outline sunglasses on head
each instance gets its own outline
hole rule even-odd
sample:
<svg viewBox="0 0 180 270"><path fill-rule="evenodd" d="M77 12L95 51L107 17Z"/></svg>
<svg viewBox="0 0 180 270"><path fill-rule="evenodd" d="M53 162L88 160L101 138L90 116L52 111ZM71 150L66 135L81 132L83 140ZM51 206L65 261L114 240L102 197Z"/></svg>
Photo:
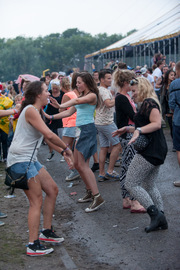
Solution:
<svg viewBox="0 0 180 270"><path fill-rule="evenodd" d="M130 81L130 85L133 86L134 84L138 84L138 80L137 79L133 77L134 78Z"/></svg>

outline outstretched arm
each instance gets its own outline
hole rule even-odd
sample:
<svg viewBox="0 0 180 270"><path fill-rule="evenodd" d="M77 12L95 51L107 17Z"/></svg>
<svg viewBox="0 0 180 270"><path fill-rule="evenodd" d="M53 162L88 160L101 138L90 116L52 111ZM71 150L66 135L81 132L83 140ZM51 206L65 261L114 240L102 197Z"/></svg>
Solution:
<svg viewBox="0 0 180 270"><path fill-rule="evenodd" d="M75 107L71 107L71 108L60 113L53 115L49 115L43 111L43 113L47 119L52 120L62 119L63 118L68 117L75 113L76 111Z"/></svg>

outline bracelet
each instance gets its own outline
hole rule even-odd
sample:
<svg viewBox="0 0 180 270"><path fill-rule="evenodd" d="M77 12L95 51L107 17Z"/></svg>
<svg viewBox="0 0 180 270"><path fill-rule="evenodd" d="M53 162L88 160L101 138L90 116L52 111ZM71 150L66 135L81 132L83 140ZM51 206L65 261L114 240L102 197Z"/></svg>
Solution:
<svg viewBox="0 0 180 270"><path fill-rule="evenodd" d="M19 110L15 109L13 110L14 114L17 113L19 112L17 111Z"/></svg>
<svg viewBox="0 0 180 270"><path fill-rule="evenodd" d="M70 150L68 146L67 144L67 146L63 151L62 149L61 154L63 157L64 152L68 151L69 150Z"/></svg>
<svg viewBox="0 0 180 270"><path fill-rule="evenodd" d="M50 120L53 120L54 119L54 115L50 115Z"/></svg>

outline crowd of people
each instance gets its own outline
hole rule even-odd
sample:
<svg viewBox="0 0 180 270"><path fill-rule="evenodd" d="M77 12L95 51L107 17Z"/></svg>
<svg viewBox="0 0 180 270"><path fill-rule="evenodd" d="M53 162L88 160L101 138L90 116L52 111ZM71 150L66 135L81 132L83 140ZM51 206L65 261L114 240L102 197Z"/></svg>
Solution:
<svg viewBox="0 0 180 270"><path fill-rule="evenodd" d="M180 166L180 91L180 62L166 64L166 59L161 55L155 55L154 64L151 68L146 66L131 68L125 63L116 61L113 65L109 65L98 71L94 69L92 74L86 71L72 71L68 76L63 72L54 72L38 79L31 79L21 75L17 82L0 83L0 103L3 107L0 111L0 119L7 125L0 125L0 149L2 148L0 159L15 172L25 172L27 168L33 152L35 152L27 174L29 189L24 191L29 201L28 225L29 229L29 242L27 248L27 255L32 256L44 255L53 252L53 248L47 248L39 241L60 243L64 241L64 237L59 237L53 230L52 221L58 190L58 186L37 158L37 153L42 144L47 144L49 151L47 161L53 163L55 150L62 155L60 162L67 162L71 173L66 177L65 181L74 181L80 177L83 181L85 186L85 193L77 202L82 203L90 202L89 206L84 209L86 213L94 212L105 203L103 196L99 191L97 183L111 180L119 181L122 195L122 209L130 209L131 213L148 213L150 217L150 225L144 229L147 233L156 230L169 228L164 212L162 197L157 187L157 179L160 166L164 163L167 153L167 146L162 127L168 123L173 143L172 150L177 152L177 158ZM149 139L146 147L140 151L136 149L135 144L143 135ZM43 206L43 228L39 236L40 214ZM121 166L120 174L115 170L115 166ZM97 135L99 139L100 152L97 149ZM89 164L91 156L94 162L91 168ZM0 218L7 217L5 213L0 212ZM94 172L100 171L96 180ZM180 182L174 182L175 186L180 187ZM46 195L43 203L42 190ZM107 171L104 163L108 162ZM0 225L4 225L4 222L0 221Z"/></svg>

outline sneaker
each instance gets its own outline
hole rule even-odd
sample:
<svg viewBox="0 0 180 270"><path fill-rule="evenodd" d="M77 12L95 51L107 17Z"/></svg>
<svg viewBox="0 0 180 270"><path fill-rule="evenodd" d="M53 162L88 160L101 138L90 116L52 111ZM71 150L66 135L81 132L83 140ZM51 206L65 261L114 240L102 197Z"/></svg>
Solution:
<svg viewBox="0 0 180 270"><path fill-rule="evenodd" d="M60 243L64 241L64 238L62 237L58 237L54 232L52 229L48 229L41 231L41 233L39 237L40 242L41 241L53 243Z"/></svg>
<svg viewBox="0 0 180 270"><path fill-rule="evenodd" d="M86 193L86 195L82 198L78 199L78 202L81 203L88 202L93 200L93 196L91 190L87 190Z"/></svg>
<svg viewBox="0 0 180 270"><path fill-rule="evenodd" d="M69 176L67 176L65 180L67 181L71 181L79 178L80 176L80 175L77 170L72 170Z"/></svg>
<svg viewBox="0 0 180 270"><path fill-rule="evenodd" d="M48 157L46 161L50 161L53 157L55 154L55 152L53 151L51 152L50 152Z"/></svg>
<svg viewBox="0 0 180 270"><path fill-rule="evenodd" d="M121 161L122 160L118 159L115 164L114 166L116 167L120 167L121 163Z"/></svg>
<svg viewBox="0 0 180 270"><path fill-rule="evenodd" d="M108 163L109 165L109 159L110 161L109 157L106 157L105 163Z"/></svg>
<svg viewBox="0 0 180 270"><path fill-rule="evenodd" d="M115 171L113 171L112 174L111 174L107 172L105 176L106 178L110 180L110 179L115 180L119 180L120 179L120 175Z"/></svg>
<svg viewBox="0 0 180 270"><path fill-rule="evenodd" d="M103 182L107 180L109 180L109 179L105 177L107 176L99 175L98 175L98 180L99 182Z"/></svg>
<svg viewBox="0 0 180 270"><path fill-rule="evenodd" d="M99 170L99 163L94 163L91 169L94 173L96 171Z"/></svg>
<svg viewBox="0 0 180 270"><path fill-rule="evenodd" d="M175 187L180 187L180 182L175 182L173 183Z"/></svg>
<svg viewBox="0 0 180 270"><path fill-rule="evenodd" d="M0 213L0 218L6 218L7 216L8 215L1 212Z"/></svg>
<svg viewBox="0 0 180 270"><path fill-rule="evenodd" d="M64 156L62 156L60 160L60 162L65 162Z"/></svg>
<svg viewBox="0 0 180 270"><path fill-rule="evenodd" d="M5 224L5 223L1 221L0 222L0 226L6 225Z"/></svg>
<svg viewBox="0 0 180 270"><path fill-rule="evenodd" d="M54 251L54 249L52 248L46 248L45 246L41 245L39 240L35 240L34 243L35 244L30 244L27 246L27 250L26 254L29 256L39 256L48 254Z"/></svg>
<svg viewBox="0 0 180 270"><path fill-rule="evenodd" d="M93 201L89 207L85 209L85 212L88 213L95 211L102 205L105 203L105 202L99 193L98 195L94 196L94 197Z"/></svg>

